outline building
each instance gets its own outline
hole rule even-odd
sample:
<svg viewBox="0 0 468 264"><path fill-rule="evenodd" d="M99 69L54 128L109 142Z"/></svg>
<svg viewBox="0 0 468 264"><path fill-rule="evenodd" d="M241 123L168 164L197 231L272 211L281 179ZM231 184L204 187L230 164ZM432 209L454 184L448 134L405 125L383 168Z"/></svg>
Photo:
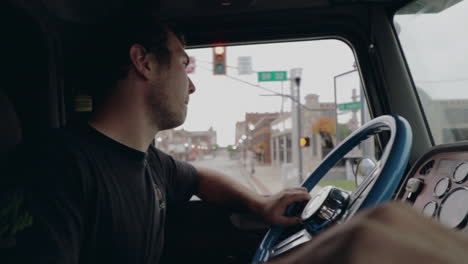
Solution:
<svg viewBox="0 0 468 264"><path fill-rule="evenodd" d="M245 136L248 132L247 127L247 122L245 121L240 121L236 122L236 129L235 136L235 140L234 141L237 145L242 138L244 134Z"/></svg>
<svg viewBox="0 0 468 264"><path fill-rule="evenodd" d="M255 155L255 159L258 164L271 164L272 160L271 155L271 122L279 117L279 113L245 113L245 120L236 123L236 130L235 141L242 149L244 160L246 157L246 151L252 151Z"/></svg>
<svg viewBox="0 0 468 264"><path fill-rule="evenodd" d="M290 113L284 113L271 123L271 150L272 154L273 164L279 166L279 165L292 162L292 158L291 149L292 144L291 140L292 134L292 119Z"/></svg>
<svg viewBox="0 0 468 264"><path fill-rule="evenodd" d="M183 129L177 130L173 129L161 131L156 135L155 142L157 148L180 160L189 161L204 158L204 156L212 154L213 150L217 150L217 132L211 127L206 131L188 131Z"/></svg>
<svg viewBox="0 0 468 264"><path fill-rule="evenodd" d="M319 102L319 96L314 94L310 94L305 97L305 107L302 113L302 137L308 137L310 141L310 146L305 148L301 148L303 160L303 171L306 173L312 171L334 146L336 121L335 116L335 104L328 102ZM293 127L291 113L286 113L271 122L271 155L273 165L280 167L286 167L291 166L292 160L292 131Z"/></svg>
<svg viewBox="0 0 468 264"><path fill-rule="evenodd" d="M310 138L310 146L306 148L302 148L303 164L303 170L305 174L315 169L318 164L336 145L336 115L335 104L331 102L319 102L319 95L314 94L310 94L305 97L305 106L308 108L303 110L303 127L302 136Z"/></svg>
<svg viewBox="0 0 468 264"><path fill-rule="evenodd" d="M196 131L188 132L188 137L191 142L195 147L206 150L205 152L210 152L215 149L217 148L217 134L211 126L207 131Z"/></svg>
<svg viewBox="0 0 468 264"><path fill-rule="evenodd" d="M271 154L271 123L279 117L279 113L275 113L270 115L265 116L259 120L255 123L253 131L251 131L252 137L252 144L253 150L256 155L256 161L261 164L271 164L272 160Z"/></svg>
<svg viewBox="0 0 468 264"><path fill-rule="evenodd" d="M468 99L446 99L444 100L431 98L423 89L418 89L418 91L423 108L427 117L428 123L434 140L437 144L454 142L457 141L468 140Z"/></svg>

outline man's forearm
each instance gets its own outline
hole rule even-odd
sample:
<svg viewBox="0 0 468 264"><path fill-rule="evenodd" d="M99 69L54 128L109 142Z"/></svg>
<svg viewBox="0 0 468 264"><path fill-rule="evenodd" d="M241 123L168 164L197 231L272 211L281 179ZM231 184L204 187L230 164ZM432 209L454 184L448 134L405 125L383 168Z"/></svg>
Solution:
<svg viewBox="0 0 468 264"><path fill-rule="evenodd" d="M196 167L197 170L200 177L200 185L198 191L198 196L202 199L215 204L221 204L225 206L228 206L235 210L250 211L250 212L259 213L262 208L262 203L264 202L265 198L249 189L245 186L226 175L211 169Z"/></svg>
<svg viewBox="0 0 468 264"><path fill-rule="evenodd" d="M233 209L250 211L263 218L266 222L277 225L293 225L301 222L300 218L295 216L287 217L284 213L288 205L295 202L300 202L311 199L306 188L299 187L286 189L270 196L262 196L252 191L228 176L214 170L202 168L196 168L200 176L200 184L198 194L203 200L217 204L230 207Z"/></svg>

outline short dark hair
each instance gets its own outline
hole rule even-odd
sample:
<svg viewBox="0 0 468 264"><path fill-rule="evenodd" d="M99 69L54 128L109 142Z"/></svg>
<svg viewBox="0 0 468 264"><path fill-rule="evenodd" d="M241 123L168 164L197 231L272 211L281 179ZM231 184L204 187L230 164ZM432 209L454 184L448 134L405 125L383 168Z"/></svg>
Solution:
<svg viewBox="0 0 468 264"><path fill-rule="evenodd" d="M168 45L168 38L169 32L173 32L184 45L183 36L174 24L167 21L160 20L153 17L147 17L135 19L118 21L111 24L107 24L99 28L99 32L96 39L97 49L97 54L92 52L93 56L97 56L97 63L90 65L91 69L90 75L92 82L90 93L93 98L93 103L96 107L103 102L107 97L111 95L117 82L126 78L130 69L132 63L129 56L130 47L134 44L140 44L149 52L155 55L161 65L169 66L171 55Z"/></svg>

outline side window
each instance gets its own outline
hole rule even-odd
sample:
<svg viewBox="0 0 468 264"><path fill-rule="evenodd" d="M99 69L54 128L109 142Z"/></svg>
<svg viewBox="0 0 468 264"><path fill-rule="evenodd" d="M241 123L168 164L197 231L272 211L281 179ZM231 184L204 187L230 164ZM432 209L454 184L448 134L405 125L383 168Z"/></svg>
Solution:
<svg viewBox="0 0 468 264"><path fill-rule="evenodd" d="M412 75L413 81L434 140L436 145L468 140L468 91L466 87L468 83L468 55L466 31L468 24L468 1L412 1L398 11L394 18L394 25Z"/></svg>
<svg viewBox="0 0 468 264"><path fill-rule="evenodd" d="M219 170L257 191L264 194L274 193L284 188L300 185L335 146L370 118L354 53L349 46L340 40L329 39L236 46L221 46L186 50L192 60L186 71L198 90L190 96L187 119L181 127L159 133L155 141L157 146L177 158L194 164ZM375 160L376 147L372 138L354 149L327 174L319 185L333 185L352 190L361 176L357 176L354 164L365 157Z"/></svg>

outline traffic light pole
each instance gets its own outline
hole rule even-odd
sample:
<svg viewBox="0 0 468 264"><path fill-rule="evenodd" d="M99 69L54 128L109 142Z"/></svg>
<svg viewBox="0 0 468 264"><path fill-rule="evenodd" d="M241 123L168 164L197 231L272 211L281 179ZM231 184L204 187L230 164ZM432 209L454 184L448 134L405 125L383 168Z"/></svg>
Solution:
<svg viewBox="0 0 468 264"><path fill-rule="evenodd" d="M297 116L298 116L297 121L298 139L296 142L297 145L299 145L298 150L298 174L301 185L304 180L303 177L303 166L302 149L300 146L300 139L302 136L302 115L301 111L300 94L300 77L299 77L295 79L295 80L297 88Z"/></svg>
<svg viewBox="0 0 468 264"><path fill-rule="evenodd" d="M291 111L292 115L292 123L293 125L291 141L292 143L292 149L293 163L297 169L297 174L300 185L303 181L303 171L302 150L300 146L300 140L302 133L302 117L301 110L300 95L301 69L297 68L291 70L291 97L295 99L292 103L292 107Z"/></svg>
<svg viewBox="0 0 468 264"><path fill-rule="evenodd" d="M302 109L303 105L301 103L300 88L301 76L302 68L294 68L290 70L290 96L282 93L281 94L268 90L274 94L262 95L265 96L280 96L292 99L291 100L291 116L292 122L291 145L291 149L293 168L297 169L297 175L295 170L291 175L297 176L297 182L291 183L288 181L287 185L292 186L297 186L304 181L303 174L303 166L302 149L300 145L300 140L302 136ZM265 79L262 79L259 76L259 81L272 81L272 78L261 77ZM306 110L315 111L323 111L320 109L311 109L305 108ZM272 76L270 75L277 72L264 72L264 74L268 74L268 76ZM252 85L258 87L258 85ZM287 145L286 148L290 148Z"/></svg>

